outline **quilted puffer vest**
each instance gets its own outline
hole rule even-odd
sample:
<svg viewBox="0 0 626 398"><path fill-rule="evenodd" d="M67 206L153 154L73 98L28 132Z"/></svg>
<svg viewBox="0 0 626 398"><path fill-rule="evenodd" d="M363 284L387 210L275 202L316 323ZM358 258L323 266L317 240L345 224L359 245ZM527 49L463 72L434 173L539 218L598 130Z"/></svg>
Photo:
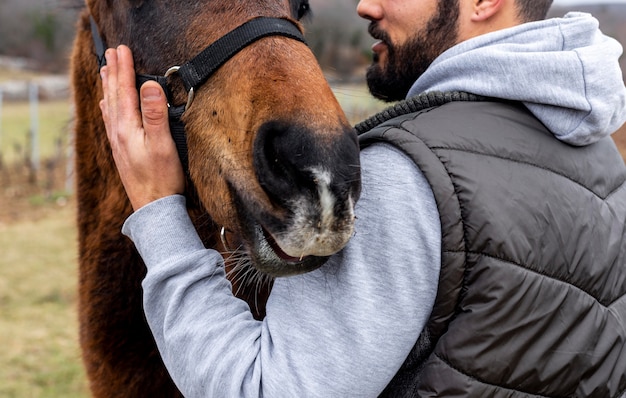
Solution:
<svg viewBox="0 0 626 398"><path fill-rule="evenodd" d="M395 397L621 397L626 391L626 166L610 137L587 147L573 147L559 141L520 104L490 101L461 93L438 93L416 98L357 126L362 147L381 141L391 143L408 153L432 186L442 224L442 268L434 310L415 348L382 396Z"/></svg>

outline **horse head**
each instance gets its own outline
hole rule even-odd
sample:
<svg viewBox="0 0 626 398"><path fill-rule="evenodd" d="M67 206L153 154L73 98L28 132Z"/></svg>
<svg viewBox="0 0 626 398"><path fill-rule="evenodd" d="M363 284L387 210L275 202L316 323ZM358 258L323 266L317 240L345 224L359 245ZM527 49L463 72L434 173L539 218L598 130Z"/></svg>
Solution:
<svg viewBox="0 0 626 398"><path fill-rule="evenodd" d="M224 63L202 84L193 88L193 102L190 101L189 90L176 74L167 78L172 106L188 105L181 118L185 126L190 186L215 226L224 226L231 248L243 252L256 269L271 276L285 276L309 271L320 266L328 256L340 250L347 242L353 231L354 219L353 209L360 190L358 148L356 137L326 81L310 49L301 41L280 35L267 35L244 47ZM171 67L185 64L206 48L243 24L262 16L288 21L298 30L302 29L297 19L308 11L308 2L276 0L174 2L165 0L137 0L109 1L87 0L89 10L109 48L124 43L133 51L137 74L162 75Z"/></svg>

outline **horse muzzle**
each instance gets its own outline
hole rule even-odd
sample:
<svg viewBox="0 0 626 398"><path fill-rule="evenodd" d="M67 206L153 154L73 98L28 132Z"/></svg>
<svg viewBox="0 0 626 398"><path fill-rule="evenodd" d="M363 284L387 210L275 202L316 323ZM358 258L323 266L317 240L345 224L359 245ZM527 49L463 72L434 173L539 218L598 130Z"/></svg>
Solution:
<svg viewBox="0 0 626 398"><path fill-rule="evenodd" d="M360 172L359 151L355 132L347 126L341 134L318 132L312 133L309 129L279 122L268 122L261 126L255 139L253 161L257 179L268 199L269 206L251 205L249 200L236 200L240 220L248 225L242 227L245 241L249 242L250 255L256 269L274 276L284 276L307 272L320 266L333 254L338 252L346 245L353 233L355 220L354 207L360 193ZM235 192L235 197L243 198Z"/></svg>

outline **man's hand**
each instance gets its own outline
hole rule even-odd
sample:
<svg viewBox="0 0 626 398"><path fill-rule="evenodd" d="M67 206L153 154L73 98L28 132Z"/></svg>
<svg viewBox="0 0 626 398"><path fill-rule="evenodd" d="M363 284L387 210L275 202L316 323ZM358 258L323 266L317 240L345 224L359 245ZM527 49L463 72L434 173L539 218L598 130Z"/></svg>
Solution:
<svg viewBox="0 0 626 398"><path fill-rule="evenodd" d="M128 47L122 45L115 49L108 49L105 54L107 63L101 71L104 99L99 102L114 160L123 184L134 210L162 197L184 192L185 180L181 164L169 129L167 103L163 90L158 83L150 81L141 86L140 99L135 86L135 74L132 54ZM141 112L139 107L139 98L141 105Z"/></svg>

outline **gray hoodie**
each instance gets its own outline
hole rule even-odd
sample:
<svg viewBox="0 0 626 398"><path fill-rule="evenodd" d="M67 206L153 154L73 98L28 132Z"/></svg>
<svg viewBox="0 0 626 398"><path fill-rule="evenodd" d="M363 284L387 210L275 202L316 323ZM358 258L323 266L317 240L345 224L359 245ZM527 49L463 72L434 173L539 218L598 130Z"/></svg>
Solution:
<svg viewBox="0 0 626 398"><path fill-rule="evenodd" d="M187 215L183 196L171 196L152 203L133 214L126 222L123 230L135 243L149 270L143 284L145 313L166 366L179 388L188 397L375 397L384 389L410 352L433 308L440 268L441 235L438 211L429 185L410 159L394 148L378 143L361 152L363 193L357 205L355 235L344 249L319 270L299 276L276 280L263 321L254 321L245 303L232 296L219 253L203 247ZM462 90L484 95L523 101L558 137L579 146L612 132L625 121L624 88L617 65L620 46L598 33L596 20L578 13L567 18L534 23L476 38L454 47L441 56L411 90L411 95L430 90Z"/></svg>

